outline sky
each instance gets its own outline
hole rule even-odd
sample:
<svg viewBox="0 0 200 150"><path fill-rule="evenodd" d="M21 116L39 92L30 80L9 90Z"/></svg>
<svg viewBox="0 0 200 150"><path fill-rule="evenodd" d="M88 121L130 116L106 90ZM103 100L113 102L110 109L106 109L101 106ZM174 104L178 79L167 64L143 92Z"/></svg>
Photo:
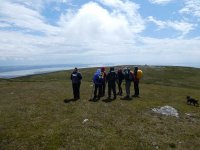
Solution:
<svg viewBox="0 0 200 150"><path fill-rule="evenodd" d="M118 65L122 64L159 65L166 65L187 66L200 67L200 0L91 0L0 0L0 66L25 65L65 64L114 64Z"/></svg>

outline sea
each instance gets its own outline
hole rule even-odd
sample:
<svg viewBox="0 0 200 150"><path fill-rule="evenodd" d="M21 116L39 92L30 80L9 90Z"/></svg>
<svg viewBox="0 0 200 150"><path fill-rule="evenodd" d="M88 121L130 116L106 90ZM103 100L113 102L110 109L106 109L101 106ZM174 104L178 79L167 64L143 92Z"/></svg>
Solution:
<svg viewBox="0 0 200 150"><path fill-rule="evenodd" d="M31 75L47 73L59 71L65 70L69 70L74 68L75 67L82 68L95 67L98 65L88 64L77 65L75 64L59 64L55 65L29 65L11 66L0 66L0 78L7 79L9 79L19 77L27 76Z"/></svg>

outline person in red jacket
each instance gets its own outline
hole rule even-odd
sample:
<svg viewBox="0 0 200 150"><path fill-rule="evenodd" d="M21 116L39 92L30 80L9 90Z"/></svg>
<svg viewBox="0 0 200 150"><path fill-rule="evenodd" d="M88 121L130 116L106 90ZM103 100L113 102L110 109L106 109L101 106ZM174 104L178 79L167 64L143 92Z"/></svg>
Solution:
<svg viewBox="0 0 200 150"><path fill-rule="evenodd" d="M107 73L106 75L105 67L102 67L101 69L101 73L103 77L102 91L102 96L105 96L106 83L106 79Z"/></svg>

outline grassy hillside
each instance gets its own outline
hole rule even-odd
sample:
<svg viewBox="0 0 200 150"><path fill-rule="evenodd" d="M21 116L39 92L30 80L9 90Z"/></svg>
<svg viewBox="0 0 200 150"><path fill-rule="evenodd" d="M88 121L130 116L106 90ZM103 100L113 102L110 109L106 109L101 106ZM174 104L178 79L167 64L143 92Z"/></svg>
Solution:
<svg viewBox="0 0 200 150"><path fill-rule="evenodd" d="M140 88L141 98L134 98L131 100L120 100L120 97L113 101L106 101L106 96L99 101L95 102L89 101L92 89L91 77L97 68L85 69L80 70L83 76L83 81L81 87L81 100L75 101L71 101L72 95L71 82L69 79L71 71L63 71L47 74L30 76L6 80L0 79L0 150L19 149L113 149L136 149L140 150L153 149L176 149L183 150L194 149L198 150L200 146L200 107L188 106L185 99L186 95L190 95L195 98L200 99L200 69L181 67L162 67L140 66L144 72L144 76L141 81ZM180 117L165 116L152 112L151 109L167 105L172 106L178 110ZM89 120L83 124L84 118ZM134 91L132 86L131 93Z"/></svg>

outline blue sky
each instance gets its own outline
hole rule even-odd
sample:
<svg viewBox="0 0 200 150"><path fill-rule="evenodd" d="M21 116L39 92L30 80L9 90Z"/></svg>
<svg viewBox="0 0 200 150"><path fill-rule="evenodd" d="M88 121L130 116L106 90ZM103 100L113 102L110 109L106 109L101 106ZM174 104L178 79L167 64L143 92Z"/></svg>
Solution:
<svg viewBox="0 0 200 150"><path fill-rule="evenodd" d="M139 64L162 65L169 65L200 66L200 0L94 0L92 1L86 0L0 0L0 65L29 65L52 64L99 64Z"/></svg>

